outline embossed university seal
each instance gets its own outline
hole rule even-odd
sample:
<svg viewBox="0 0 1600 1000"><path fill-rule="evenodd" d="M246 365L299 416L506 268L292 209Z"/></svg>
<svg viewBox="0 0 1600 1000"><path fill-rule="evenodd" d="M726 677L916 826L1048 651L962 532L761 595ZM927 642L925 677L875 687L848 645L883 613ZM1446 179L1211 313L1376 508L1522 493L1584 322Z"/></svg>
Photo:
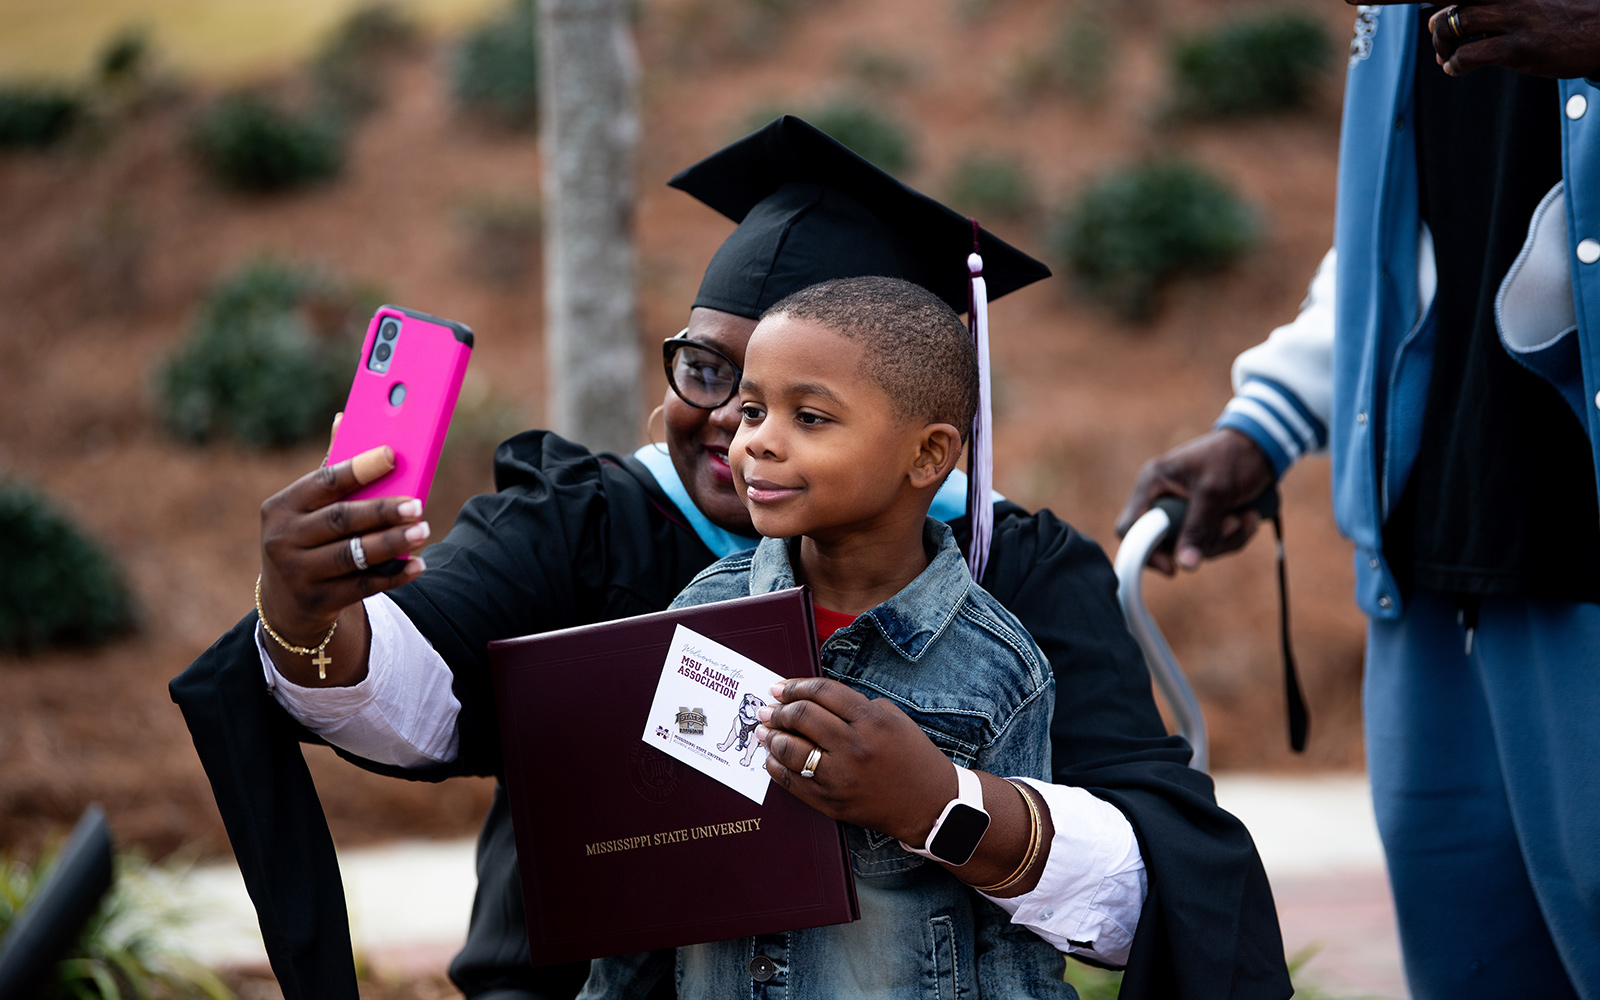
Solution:
<svg viewBox="0 0 1600 1000"><path fill-rule="evenodd" d="M640 796L650 802L664 802L674 794L682 782L686 768L675 760L641 741L634 744L629 755L629 775L631 784Z"/></svg>

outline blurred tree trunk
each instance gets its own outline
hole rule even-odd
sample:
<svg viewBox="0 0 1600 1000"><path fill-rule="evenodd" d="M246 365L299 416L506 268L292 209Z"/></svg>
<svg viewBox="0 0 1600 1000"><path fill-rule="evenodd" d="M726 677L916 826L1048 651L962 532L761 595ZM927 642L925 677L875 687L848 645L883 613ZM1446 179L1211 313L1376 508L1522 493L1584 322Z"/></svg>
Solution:
<svg viewBox="0 0 1600 1000"><path fill-rule="evenodd" d="M548 420L553 430L595 450L631 451L639 439L640 358L636 325L634 225L634 167L639 128L637 105L637 61L628 23L626 0L539 0L541 57L540 140L543 163L543 191Z"/></svg>

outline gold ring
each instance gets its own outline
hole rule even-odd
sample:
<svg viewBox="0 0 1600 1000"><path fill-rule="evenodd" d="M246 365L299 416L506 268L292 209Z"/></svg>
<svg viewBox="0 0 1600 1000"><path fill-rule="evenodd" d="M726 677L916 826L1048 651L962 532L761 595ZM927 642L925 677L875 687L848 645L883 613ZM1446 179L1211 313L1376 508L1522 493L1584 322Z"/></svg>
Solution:
<svg viewBox="0 0 1600 1000"><path fill-rule="evenodd" d="M1447 15L1447 24L1458 42L1466 40L1460 24L1458 6L1452 6Z"/></svg>
<svg viewBox="0 0 1600 1000"><path fill-rule="evenodd" d="M808 756L802 769L799 774L805 778L814 778L816 769L822 757L822 749L814 747Z"/></svg>

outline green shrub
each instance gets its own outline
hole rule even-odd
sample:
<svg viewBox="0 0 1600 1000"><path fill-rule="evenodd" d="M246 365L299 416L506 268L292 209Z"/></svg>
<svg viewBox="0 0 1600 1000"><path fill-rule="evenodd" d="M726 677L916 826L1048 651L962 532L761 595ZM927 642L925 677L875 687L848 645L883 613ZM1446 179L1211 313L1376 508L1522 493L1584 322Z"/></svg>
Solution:
<svg viewBox="0 0 1600 1000"><path fill-rule="evenodd" d="M792 31L790 27L795 17L816 4L814 0L684 0L646 5L643 0L629 0L630 15L639 18L647 16L663 31L663 43L657 53L677 67L719 67L725 69L732 63L745 62L765 56Z"/></svg>
<svg viewBox="0 0 1600 1000"><path fill-rule="evenodd" d="M1250 247L1256 234L1253 214L1223 183L1197 167L1177 160L1142 165L1104 178L1082 193L1070 208L1053 244L1086 292L1113 306L1130 319L1146 319L1154 310L1159 289L1177 276L1216 270L1234 261Z"/></svg>
<svg viewBox="0 0 1600 1000"><path fill-rule="evenodd" d="M131 628L134 622L133 604L120 571L109 555L36 491L16 482L0 479L0 596L0 652L31 653L51 647L97 645Z"/></svg>
<svg viewBox="0 0 1600 1000"><path fill-rule="evenodd" d="M450 69L450 88L457 105L468 112L516 129L532 129L538 122L539 67L535 0L513 0L508 6L466 35L455 50Z"/></svg>
<svg viewBox="0 0 1600 1000"><path fill-rule="evenodd" d="M966 157L958 164L949 188L948 201L959 210L980 217L1018 218L1026 214L1035 204L1033 183L1025 166L1016 159L977 154Z"/></svg>
<svg viewBox="0 0 1600 1000"><path fill-rule="evenodd" d="M63 137L83 115L84 107L81 98L67 90L38 86L20 85L0 87L0 149L45 148Z"/></svg>
<svg viewBox="0 0 1600 1000"><path fill-rule="evenodd" d="M291 189L336 176L343 164L343 135L333 123L312 115L287 111L256 95L241 93L223 97L201 116L192 133L192 143L207 171L221 183L239 190L264 193Z"/></svg>
<svg viewBox="0 0 1600 1000"><path fill-rule="evenodd" d="M903 126L888 116L866 105L850 100L839 100L816 109L808 118L810 123L884 170L894 174L911 169L915 159L912 137Z"/></svg>
<svg viewBox="0 0 1600 1000"><path fill-rule="evenodd" d="M781 41L787 32L791 19L810 4L810 0L738 0L732 3L708 4L713 20L721 22L719 34L723 35L723 48L734 58L747 59L756 58L768 52Z"/></svg>
<svg viewBox="0 0 1600 1000"><path fill-rule="evenodd" d="M1054 79L1057 87L1081 100L1093 102L1104 98L1110 74L1118 53L1115 35L1107 25L1095 18L1079 17L1065 24L1059 32L1055 45Z"/></svg>
<svg viewBox="0 0 1600 1000"><path fill-rule="evenodd" d="M1047 92L1062 93L1087 103L1099 102L1105 95L1111 72L1118 55L1117 37L1111 28L1099 17L1080 15L1063 21L1051 39L1039 50L1023 56L1015 72L1015 87L1026 97L1036 97Z"/></svg>
<svg viewBox="0 0 1600 1000"><path fill-rule="evenodd" d="M843 99L807 109L779 101L769 101L758 105L746 115L737 132L741 136L761 128L786 113L798 116L881 168L892 173L898 173L911 169L915 160L914 145L910 133L897 121L867 105L851 99Z"/></svg>
<svg viewBox="0 0 1600 1000"><path fill-rule="evenodd" d="M1000 0L953 0L953 12L957 20L965 24L970 24L976 22L985 17L992 16L1000 4Z"/></svg>
<svg viewBox="0 0 1600 1000"><path fill-rule="evenodd" d="M116 881L76 943L31 996L43 1000L124 1000L233 1000L234 995L217 976L188 958L173 953L168 941L185 916L160 897L162 887L172 876L132 854L115 858ZM32 865L0 852L0 939L16 916L43 886L55 861L52 851Z"/></svg>
<svg viewBox="0 0 1600 1000"><path fill-rule="evenodd" d="M318 56L324 60L339 55L360 59L408 51L420 41L420 29L405 11L389 0L375 0L355 9L339 23L324 42Z"/></svg>
<svg viewBox="0 0 1600 1000"><path fill-rule="evenodd" d="M901 88L911 82L917 74L913 61L905 54L864 47L856 47L848 50L840 59L840 67L849 75L866 86L887 89Z"/></svg>
<svg viewBox="0 0 1600 1000"><path fill-rule="evenodd" d="M1171 51L1175 111L1197 117L1228 117L1274 112L1304 106L1321 71L1329 64L1333 49L1319 21L1304 13L1284 12L1264 14L1222 25L1207 33L1176 42Z"/></svg>
<svg viewBox="0 0 1600 1000"><path fill-rule="evenodd" d="M148 69L152 48L147 30L136 26L123 29L113 36L99 54L96 61L97 77L102 84L114 86L139 79Z"/></svg>
<svg viewBox="0 0 1600 1000"><path fill-rule="evenodd" d="M156 371L158 405L167 427L178 437L195 443L229 436L251 447L282 447L326 436L332 417L346 398L357 359L364 318L376 304L375 297L346 292L313 273L266 260L249 264L216 286L201 307L189 337Z"/></svg>
<svg viewBox="0 0 1600 1000"><path fill-rule="evenodd" d="M413 49L420 37L418 26L393 4L379 1L358 8L337 25L323 41L311 62L311 74L321 97L336 114L353 117L368 113L382 103L382 81L384 65L391 57Z"/></svg>

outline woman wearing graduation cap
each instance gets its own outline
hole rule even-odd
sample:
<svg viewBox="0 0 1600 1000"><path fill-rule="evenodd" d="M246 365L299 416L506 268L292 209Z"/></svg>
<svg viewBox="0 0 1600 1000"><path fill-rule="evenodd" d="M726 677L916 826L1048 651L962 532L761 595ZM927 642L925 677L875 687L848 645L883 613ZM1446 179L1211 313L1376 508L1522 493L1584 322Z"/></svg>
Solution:
<svg viewBox="0 0 1600 1000"><path fill-rule="evenodd" d="M762 310L791 292L830 278L886 274L920 283L981 324L985 300L1049 276L1044 266L882 172L802 121L786 116L678 175L671 182L739 223L710 264L683 334L667 341L666 453L649 446L630 456L594 455L547 432L530 431L501 444L495 460L496 493L468 501L449 534L394 578L356 571L354 536L370 564L414 548L427 534L415 504L340 499L386 469L346 463L307 475L264 504L259 616L252 613L173 682L257 908L272 964L288 998L356 995L347 923L332 843L297 742L325 742L365 769L420 780L500 772L500 742L486 656L487 641L662 610L701 567L756 542L727 464L743 350ZM1035 514L995 497L967 519L967 488L988 500L987 450L975 447L974 482L953 475L932 510L965 537L977 577L1034 635L1058 677L1047 843L1011 898L994 901L1058 949L1095 963L1125 966L1124 997L1287 997L1290 991L1269 887L1246 831L1215 804L1209 779L1187 767L1188 744L1166 734L1151 697L1148 675L1114 602L1115 580L1100 548L1046 511ZM584 966L530 969L510 824L502 787L480 838L479 889L467 945L450 972L469 997L519 998L574 995ZM905 755L925 735L862 733L883 755ZM288 646L325 640L320 666ZM939 813L945 803L898 802L879 807ZM1009 871L1025 859L990 858Z"/></svg>

